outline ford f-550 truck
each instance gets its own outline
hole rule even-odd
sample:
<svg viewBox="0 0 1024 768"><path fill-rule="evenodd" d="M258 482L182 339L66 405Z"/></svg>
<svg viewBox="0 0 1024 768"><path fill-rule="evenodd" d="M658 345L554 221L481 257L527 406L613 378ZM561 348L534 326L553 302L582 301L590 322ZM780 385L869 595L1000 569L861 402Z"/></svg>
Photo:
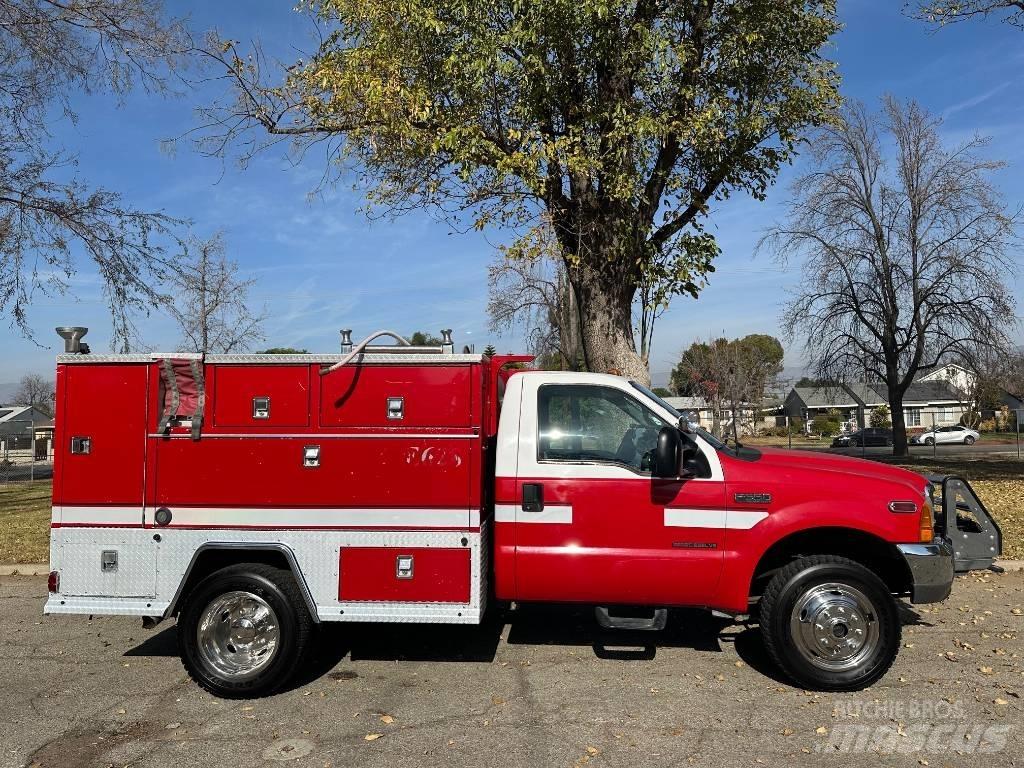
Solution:
<svg viewBox="0 0 1024 768"><path fill-rule="evenodd" d="M328 622L479 623L490 601L591 603L604 626L660 629L667 609L691 605L759 621L769 654L790 677L805 687L839 690L869 686L889 669L901 644L897 598L923 604L946 599L954 577L954 537L989 536L988 549L968 565L985 566L999 550L998 530L963 481L948 477L937 485L908 470L842 456L728 445L693 425L645 386L615 375L520 370L529 357L456 353L448 335L438 348L370 343L384 331L355 346L345 331L341 355L88 354L79 340L84 329L62 329L67 351L58 357L50 584L45 613L136 615L150 623L176 616L183 664L199 685L221 696L257 696L280 688L297 668L317 624ZM957 508L973 519L977 529L958 530Z"/></svg>

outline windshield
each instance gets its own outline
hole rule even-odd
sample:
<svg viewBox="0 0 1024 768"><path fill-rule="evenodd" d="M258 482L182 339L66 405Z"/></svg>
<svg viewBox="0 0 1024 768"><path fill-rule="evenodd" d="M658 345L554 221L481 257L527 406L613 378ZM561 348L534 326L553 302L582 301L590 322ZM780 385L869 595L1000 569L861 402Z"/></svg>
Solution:
<svg viewBox="0 0 1024 768"><path fill-rule="evenodd" d="M648 388L632 380L629 383L636 389L668 411L678 420L685 420L684 415L670 404L663 398L656 394ZM725 443L703 428L693 423L686 420L690 431L699 435L717 450L730 450Z"/></svg>

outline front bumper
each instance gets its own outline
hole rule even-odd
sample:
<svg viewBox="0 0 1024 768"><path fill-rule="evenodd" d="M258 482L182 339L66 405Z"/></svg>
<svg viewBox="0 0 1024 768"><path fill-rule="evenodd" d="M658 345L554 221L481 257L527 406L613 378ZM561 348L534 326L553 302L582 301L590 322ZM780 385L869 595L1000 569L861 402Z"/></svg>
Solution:
<svg viewBox="0 0 1024 768"><path fill-rule="evenodd" d="M898 544L897 548L907 564L912 578L911 602L916 604L940 602L948 597L951 591L954 575L954 551L951 541L944 537L936 537L931 544Z"/></svg>

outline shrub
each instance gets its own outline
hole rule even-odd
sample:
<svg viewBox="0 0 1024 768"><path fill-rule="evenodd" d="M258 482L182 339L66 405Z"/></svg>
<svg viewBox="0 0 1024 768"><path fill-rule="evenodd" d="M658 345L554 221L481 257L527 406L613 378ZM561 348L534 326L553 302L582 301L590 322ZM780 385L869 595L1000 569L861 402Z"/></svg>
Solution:
<svg viewBox="0 0 1024 768"><path fill-rule="evenodd" d="M992 419L988 419L981 421L977 429L981 432L994 432L996 429L996 423L994 418Z"/></svg>
<svg viewBox="0 0 1024 768"><path fill-rule="evenodd" d="M812 431L816 432L826 437L829 437L839 433L840 429L840 424L838 419L833 419L830 414L820 414L815 416L812 422Z"/></svg>
<svg viewBox="0 0 1024 768"><path fill-rule="evenodd" d="M869 423L871 427L888 429L892 427L889 407L885 405L881 405L871 410L869 419Z"/></svg>

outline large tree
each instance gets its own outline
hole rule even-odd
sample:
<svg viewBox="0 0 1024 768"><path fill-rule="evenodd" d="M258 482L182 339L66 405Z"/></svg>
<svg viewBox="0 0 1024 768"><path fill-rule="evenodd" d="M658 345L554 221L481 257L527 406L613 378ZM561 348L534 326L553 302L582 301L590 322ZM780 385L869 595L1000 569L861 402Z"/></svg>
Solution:
<svg viewBox="0 0 1024 768"><path fill-rule="evenodd" d="M74 95L108 91L122 96L135 84L151 90L164 90L168 71L176 65L187 44L181 25L164 19L160 0L0 0L0 308L24 334L31 336L28 311L34 296L67 292L71 278L90 261L100 275L114 321L115 338L124 340L131 336L131 311L152 305L159 297L156 286L166 264L155 240L177 223L161 212L142 211L123 201L117 192L90 184L75 172L76 156L53 139L53 127L62 120L72 122L76 119Z"/></svg>
<svg viewBox="0 0 1024 768"><path fill-rule="evenodd" d="M648 377L634 341L632 312L636 290L652 267L672 282L669 294L694 290L719 251L712 235L702 228L711 204L737 192L761 198L783 164L793 156L803 131L824 121L837 104L837 74L820 52L836 29L835 0L503 0L491 3L444 0L312 0L310 4L325 28L320 48L311 56L278 71L259 50L246 56L231 41L214 41L208 52L235 84L229 100L206 111L201 145L214 154L240 149L244 157L270 143L293 138L301 151L319 141L341 170L353 169L368 187L369 202L392 214L427 207L476 226L532 227L542 214L552 223L581 317L581 351L585 368Z"/></svg>
<svg viewBox="0 0 1024 768"><path fill-rule="evenodd" d="M813 167L795 182L787 220L766 238L781 256L803 259L802 275L784 315L784 325L791 337L800 337L819 377L838 380L870 376L886 384L897 456L907 454L903 398L920 369L952 361L971 361L979 348L1006 348L1008 328L1013 326L1015 301L1003 278L1014 268L1006 253L1014 237L1016 213L1008 213L989 177L1001 165L978 155L985 142L979 137L955 146L944 146L939 131L941 122L914 103L902 104L888 97L880 115L870 113L863 105L850 104L840 123L823 131L814 144Z"/></svg>

